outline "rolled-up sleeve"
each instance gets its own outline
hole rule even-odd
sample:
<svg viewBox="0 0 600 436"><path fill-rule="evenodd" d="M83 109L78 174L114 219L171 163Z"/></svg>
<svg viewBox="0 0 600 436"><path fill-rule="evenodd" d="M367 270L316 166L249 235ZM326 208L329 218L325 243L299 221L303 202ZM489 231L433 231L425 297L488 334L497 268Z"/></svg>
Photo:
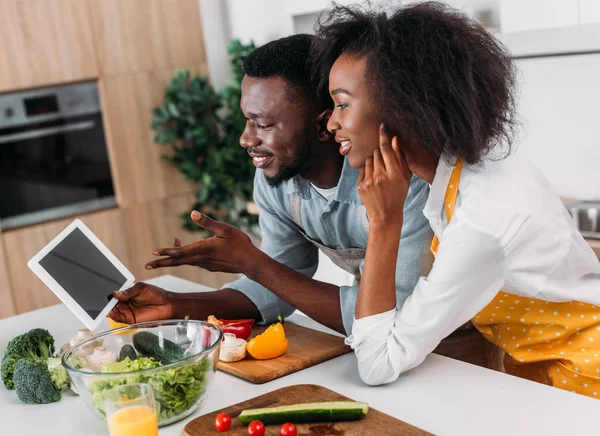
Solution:
<svg viewBox="0 0 600 436"><path fill-rule="evenodd" d="M495 238L458 221L457 217L445 230L433 268L427 277L420 278L414 291L399 309L355 320L351 336L346 341L356 352L360 377L366 384L377 385L393 382L402 373L419 365L440 342L457 328L472 318L491 301L504 284L505 272L504 252Z"/></svg>
<svg viewBox="0 0 600 436"><path fill-rule="evenodd" d="M261 171L256 171L254 183L254 200L260 209L259 224L262 238L261 250L275 260L307 276L312 277L318 268L318 249L311 243L303 237L291 219L283 204L289 203L289 198L278 198L276 190L268 186ZM244 276L236 281L222 286L237 291L248 297L261 313L261 324L268 324L276 320L278 315L289 316L295 309L268 289Z"/></svg>
<svg viewBox="0 0 600 436"><path fill-rule="evenodd" d="M428 198L429 190L427 183L413 176L404 209L404 220L402 230L400 246L397 259L395 276L397 308L401 308L405 301L413 291L420 277L429 273L433 261L433 257L429 248L433 235L428 221L422 212ZM359 288L358 286L341 286L340 291L340 298L344 327L348 335L352 332L355 309ZM362 274L364 266L364 259L360 266Z"/></svg>

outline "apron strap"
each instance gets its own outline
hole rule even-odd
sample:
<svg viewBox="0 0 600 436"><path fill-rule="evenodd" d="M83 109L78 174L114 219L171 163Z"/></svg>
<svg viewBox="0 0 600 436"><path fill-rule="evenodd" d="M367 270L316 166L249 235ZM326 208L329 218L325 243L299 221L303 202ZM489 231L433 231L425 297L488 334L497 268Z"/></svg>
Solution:
<svg viewBox="0 0 600 436"><path fill-rule="evenodd" d="M302 223L301 210L301 200L299 196L295 194L291 194L291 218L295 225L301 229L303 229Z"/></svg>

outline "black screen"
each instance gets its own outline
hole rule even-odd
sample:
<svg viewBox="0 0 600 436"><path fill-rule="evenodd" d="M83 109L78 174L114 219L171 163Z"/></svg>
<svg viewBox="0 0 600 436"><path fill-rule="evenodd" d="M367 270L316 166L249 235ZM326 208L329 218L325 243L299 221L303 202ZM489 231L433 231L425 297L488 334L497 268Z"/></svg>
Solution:
<svg viewBox="0 0 600 436"><path fill-rule="evenodd" d="M94 320L107 305L107 298L111 293L120 289L127 280L87 237L82 233L80 229L76 228L50 252L39 263Z"/></svg>

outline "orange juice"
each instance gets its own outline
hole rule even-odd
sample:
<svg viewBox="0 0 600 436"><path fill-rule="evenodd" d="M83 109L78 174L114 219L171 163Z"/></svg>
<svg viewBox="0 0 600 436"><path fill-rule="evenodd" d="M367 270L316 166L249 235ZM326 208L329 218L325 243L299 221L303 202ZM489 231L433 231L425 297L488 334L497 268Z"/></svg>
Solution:
<svg viewBox="0 0 600 436"><path fill-rule="evenodd" d="M147 406L130 406L116 411L108 420L109 431L111 436L158 436L158 422L155 410Z"/></svg>

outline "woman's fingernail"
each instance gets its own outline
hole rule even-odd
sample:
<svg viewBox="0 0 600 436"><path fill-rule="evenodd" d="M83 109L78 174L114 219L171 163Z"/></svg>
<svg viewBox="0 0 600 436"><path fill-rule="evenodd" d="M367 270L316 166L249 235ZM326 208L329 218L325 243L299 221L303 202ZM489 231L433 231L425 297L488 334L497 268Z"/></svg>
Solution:
<svg viewBox="0 0 600 436"><path fill-rule="evenodd" d="M146 265L145 268L147 270L151 270L154 268L150 265Z"/></svg>
<svg viewBox="0 0 600 436"><path fill-rule="evenodd" d="M161 254L157 251L155 251L154 250L153 255L159 256Z"/></svg>
<svg viewBox="0 0 600 436"><path fill-rule="evenodd" d="M193 219L197 219L197 220L201 219L202 215L197 211L193 211L192 213L192 217Z"/></svg>

